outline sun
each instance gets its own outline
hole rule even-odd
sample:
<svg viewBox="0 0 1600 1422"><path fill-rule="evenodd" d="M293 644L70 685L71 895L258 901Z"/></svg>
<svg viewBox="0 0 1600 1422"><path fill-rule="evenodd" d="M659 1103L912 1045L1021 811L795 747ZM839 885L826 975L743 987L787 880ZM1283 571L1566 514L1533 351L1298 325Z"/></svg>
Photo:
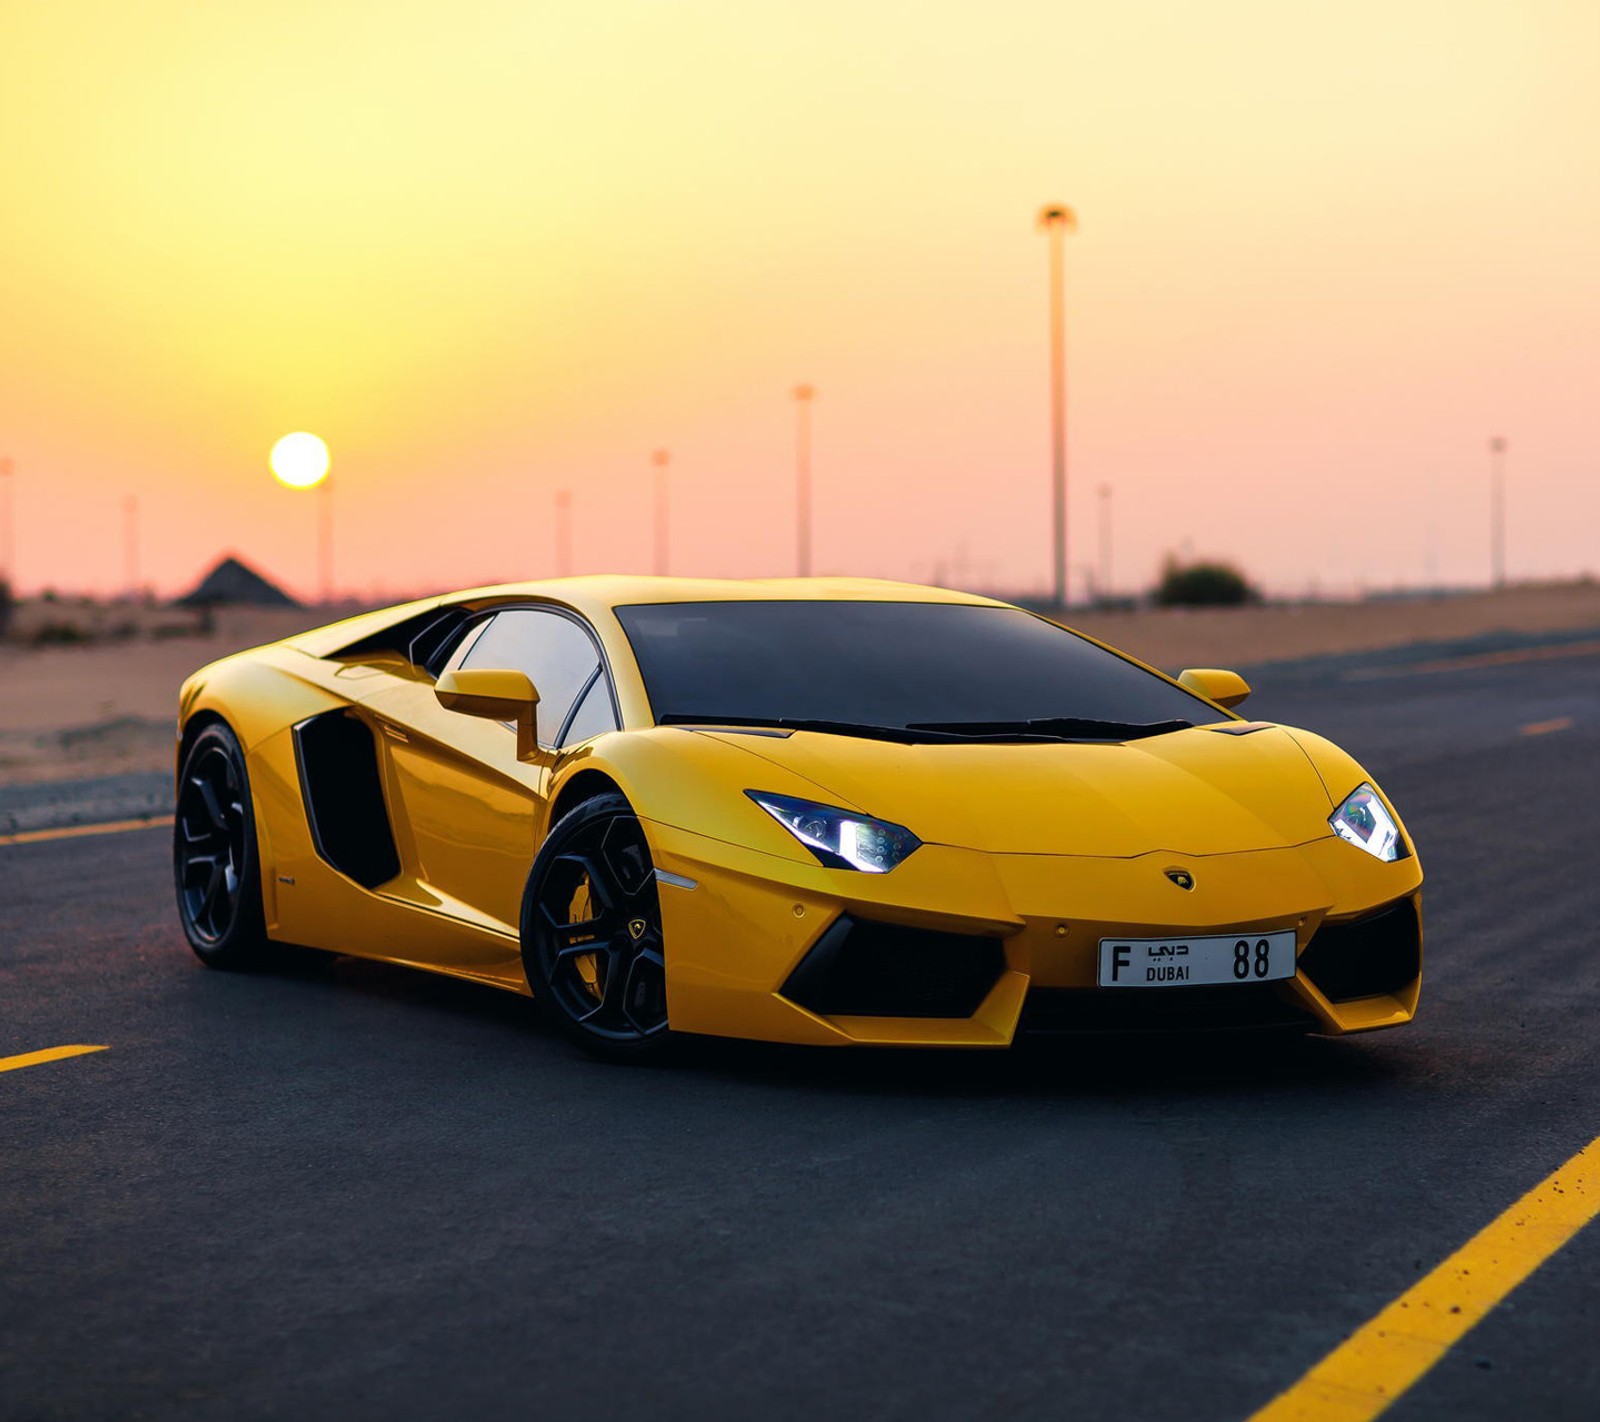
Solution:
<svg viewBox="0 0 1600 1422"><path fill-rule="evenodd" d="M310 488L321 482L327 474L331 463L327 444L316 435L305 432L296 432L284 436L276 442L271 451L269 462L273 474L285 485L295 488Z"/></svg>

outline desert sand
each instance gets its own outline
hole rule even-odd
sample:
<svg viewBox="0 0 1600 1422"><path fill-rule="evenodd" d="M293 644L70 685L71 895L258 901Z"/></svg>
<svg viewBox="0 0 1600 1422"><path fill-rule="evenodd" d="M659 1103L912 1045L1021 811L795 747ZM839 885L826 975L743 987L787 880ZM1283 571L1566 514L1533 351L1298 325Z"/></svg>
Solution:
<svg viewBox="0 0 1600 1422"><path fill-rule="evenodd" d="M1115 613L1085 612L1067 619L1071 625L1169 672L1188 666L1248 667L1280 661L1465 639L1498 632L1525 633L1561 632L1600 628L1600 582L1589 581L1517 586L1502 591L1342 602L1270 605L1239 609L1145 609Z"/></svg>
<svg viewBox="0 0 1600 1422"><path fill-rule="evenodd" d="M0 784L171 768L177 688L192 671L215 659L333 619L317 609L218 610L210 636L140 636L81 645L31 647L0 643ZM43 616L36 607L27 607L19 621L24 633ZM156 625L183 628L194 620L163 618ZM53 615L61 619L83 616L78 609L58 608Z"/></svg>
<svg viewBox="0 0 1600 1422"><path fill-rule="evenodd" d="M176 692L185 676L209 661L332 619L324 609L219 610L211 635L147 637L62 647L0 646L0 784L166 769L171 765ZM1249 667L1273 661L1462 639L1499 631L1529 633L1600 629L1600 583L1584 582L1450 596L1210 610L1084 611L1069 618L1071 625L1171 672L1187 666Z"/></svg>

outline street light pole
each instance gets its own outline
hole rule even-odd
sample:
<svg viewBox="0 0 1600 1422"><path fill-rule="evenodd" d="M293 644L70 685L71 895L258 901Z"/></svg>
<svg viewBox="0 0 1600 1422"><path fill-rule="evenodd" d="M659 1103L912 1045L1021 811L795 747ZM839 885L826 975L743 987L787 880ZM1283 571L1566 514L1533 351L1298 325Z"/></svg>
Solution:
<svg viewBox="0 0 1600 1422"><path fill-rule="evenodd" d="M17 593L15 563L14 506L13 483L14 465L10 456L0 456L0 511L3 515L3 521L0 525L0 580L8 584L13 595Z"/></svg>
<svg viewBox="0 0 1600 1422"><path fill-rule="evenodd" d="M805 577L811 576L812 555L811 468L811 441L810 408L816 392L810 384L798 384L793 390L797 414L796 441L797 551L798 576Z"/></svg>
<svg viewBox="0 0 1600 1422"><path fill-rule="evenodd" d="M1491 562L1492 586L1497 590L1505 587L1505 458L1508 442L1504 436L1494 436L1489 441L1491 464L1490 512L1491 516Z"/></svg>
<svg viewBox="0 0 1600 1422"><path fill-rule="evenodd" d="M669 492L667 468L670 462L670 452L664 449L658 449L651 455L655 469L654 510L655 514L654 535L655 573L659 576L667 576L669 564Z"/></svg>
<svg viewBox="0 0 1600 1422"><path fill-rule="evenodd" d="M317 490L319 531L318 540L320 599L323 606L330 606L334 600L333 587L333 514L331 498L332 476L326 476L321 480Z"/></svg>
<svg viewBox="0 0 1600 1422"><path fill-rule="evenodd" d="M1099 529L1099 566L1097 578L1097 595L1102 602L1110 598L1111 588L1112 540L1112 486L1108 483L1101 483L1098 487L1100 512Z"/></svg>
<svg viewBox="0 0 1600 1422"><path fill-rule="evenodd" d="M131 604L139 601L139 552L138 529L138 502L136 496L129 495L124 502L124 572L125 594Z"/></svg>
<svg viewBox="0 0 1600 1422"><path fill-rule="evenodd" d="M1037 225L1046 232L1049 257L1049 300L1053 514L1053 602L1063 608L1068 598L1067 537L1067 482L1064 281L1064 235L1077 230L1076 213L1065 205L1050 205L1040 211Z"/></svg>
<svg viewBox="0 0 1600 1422"><path fill-rule="evenodd" d="M268 458L268 465L275 477L286 486L298 490L317 489L317 558L319 573L319 596L321 605L326 606L332 602L333 572L331 482L331 458L326 443L314 434L302 430L285 435L273 445Z"/></svg>
<svg viewBox="0 0 1600 1422"><path fill-rule="evenodd" d="M571 575L571 531L570 516L572 495L569 490L558 490L555 495L556 520L555 525L555 547L558 576L565 577Z"/></svg>

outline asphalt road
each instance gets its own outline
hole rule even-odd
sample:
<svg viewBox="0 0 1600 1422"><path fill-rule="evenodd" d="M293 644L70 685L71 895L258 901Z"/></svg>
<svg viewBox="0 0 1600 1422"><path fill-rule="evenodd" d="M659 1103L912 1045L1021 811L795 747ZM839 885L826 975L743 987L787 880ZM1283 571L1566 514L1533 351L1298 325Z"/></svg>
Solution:
<svg viewBox="0 0 1600 1422"><path fill-rule="evenodd" d="M520 1000L344 958L248 977L205 971L175 928L163 830L0 847L0 1056L66 1043L106 1043L110 1050L0 1075L0 1417L23 1418L764 1417L1234 1419L1247 1417L1600 1131L1600 656L1415 672L1341 662L1266 679L1250 709L1332 734L1368 763L1405 812L1429 872L1424 1012L1412 1029L1349 1041L1087 1041L999 1057L848 1054L723 1047L661 1071L597 1066L538 1030ZM1600 1417L1600 1225L1563 1248L1386 1414L1396 1421Z"/></svg>

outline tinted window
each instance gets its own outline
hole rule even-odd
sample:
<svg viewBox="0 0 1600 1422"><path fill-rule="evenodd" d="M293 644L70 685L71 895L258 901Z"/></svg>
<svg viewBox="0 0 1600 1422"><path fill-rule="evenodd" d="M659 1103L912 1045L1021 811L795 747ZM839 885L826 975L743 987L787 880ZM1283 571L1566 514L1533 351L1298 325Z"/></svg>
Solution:
<svg viewBox="0 0 1600 1422"><path fill-rule="evenodd" d="M794 601L643 605L618 608L657 717L820 720L895 727L916 723L991 723L1067 717L1142 724L1174 720L1214 723L1219 716L1209 705L1071 632L1016 609L955 604Z"/></svg>
<svg viewBox="0 0 1600 1422"><path fill-rule="evenodd" d="M529 676L539 694L538 723L540 742L551 745L577 698L600 662L589 634L572 619L553 612L519 608L497 613L471 644L459 664L464 668L520 669Z"/></svg>
<svg viewBox="0 0 1600 1422"><path fill-rule="evenodd" d="M561 742L563 746L572 745L607 731L618 729L607 679L602 672L594 681L583 697Z"/></svg>

